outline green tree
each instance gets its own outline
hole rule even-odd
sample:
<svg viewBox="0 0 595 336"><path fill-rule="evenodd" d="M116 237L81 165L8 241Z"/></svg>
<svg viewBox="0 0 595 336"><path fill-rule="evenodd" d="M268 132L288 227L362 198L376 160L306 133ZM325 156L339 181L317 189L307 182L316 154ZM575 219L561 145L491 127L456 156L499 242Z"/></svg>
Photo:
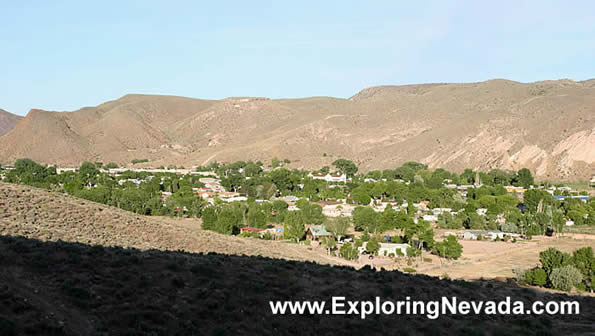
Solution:
<svg viewBox="0 0 595 336"><path fill-rule="evenodd" d="M380 247L380 245L377 239L373 237L374 238L369 239L366 245L366 252L370 253L368 254L376 255Z"/></svg>
<svg viewBox="0 0 595 336"><path fill-rule="evenodd" d="M433 253L438 255L441 257L451 259L458 259L462 254L462 246L454 235L450 235L445 238L442 242L436 243L433 250Z"/></svg>
<svg viewBox="0 0 595 336"><path fill-rule="evenodd" d="M562 252L554 248L548 248L548 249L540 253L540 261L544 270L545 270L548 275L556 268L559 268L568 264L571 262L571 256L567 253Z"/></svg>
<svg viewBox="0 0 595 336"><path fill-rule="evenodd" d="M284 235L286 239L295 239L297 243L304 236L305 230L305 226L303 221L303 217L295 211L288 211L285 216L284 221Z"/></svg>
<svg viewBox="0 0 595 336"><path fill-rule="evenodd" d="M377 214L372 208L368 207L356 207L353 212L353 218L355 230L359 231L363 231L365 230L371 232L376 232L378 219Z"/></svg>
<svg viewBox="0 0 595 336"><path fill-rule="evenodd" d="M522 168L522 169L518 171L516 180L518 185L522 186L526 188L534 184L534 179L530 170L526 168Z"/></svg>
<svg viewBox="0 0 595 336"><path fill-rule="evenodd" d="M325 227L330 232L340 241L341 237L345 236L346 233L351 224L351 220L349 218L345 217L337 217L339 218L331 219L327 220Z"/></svg>
<svg viewBox="0 0 595 336"><path fill-rule="evenodd" d="M358 168L356 164L349 160L343 159L342 158L337 160L332 163L336 168L348 177L353 177L358 170Z"/></svg>
<svg viewBox="0 0 595 336"><path fill-rule="evenodd" d="M353 260L357 259L358 256L358 252L356 247L351 243L347 243L342 245L339 251L339 255L345 259L349 260Z"/></svg>

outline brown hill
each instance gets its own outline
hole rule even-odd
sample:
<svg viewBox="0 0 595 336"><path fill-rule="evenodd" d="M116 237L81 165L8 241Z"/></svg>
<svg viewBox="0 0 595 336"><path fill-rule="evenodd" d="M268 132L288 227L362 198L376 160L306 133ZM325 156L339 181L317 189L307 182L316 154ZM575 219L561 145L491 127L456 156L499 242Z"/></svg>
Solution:
<svg viewBox="0 0 595 336"><path fill-rule="evenodd" d="M0 183L0 235L22 236L43 241L54 241L58 240L106 246L132 247L139 249L180 250L191 252L210 252L278 258L326 263L354 265L342 259L318 254L304 246L273 241L241 238L217 233L200 229L200 221L196 219L180 220L163 217L146 217L105 205L76 198L63 194L26 186Z"/></svg>
<svg viewBox="0 0 595 336"><path fill-rule="evenodd" d="M267 160L274 156L292 159L294 167L316 168L332 162L339 156L358 161L362 170L393 168L408 160L423 161L431 166L459 170L468 167L487 170L493 168L518 169L525 166L531 168L541 179L558 178L574 179L590 177L595 167L595 88L592 81L578 82L567 80L537 82L527 84L504 80L491 80L486 82L463 84L434 84L374 87L366 89L348 99L317 97L297 99L235 98L212 101L169 96L128 95L114 101L68 113L45 112L34 110L10 133L0 139L0 161L7 163L21 157L28 157L42 162L69 165L89 160L127 164L133 159L151 159L147 165L155 166L172 163L185 165L204 164L212 160L223 161L256 159Z"/></svg>
<svg viewBox="0 0 595 336"><path fill-rule="evenodd" d="M23 117L10 113L2 109L0 109L0 136L1 136L7 133L13 129L19 120L21 120Z"/></svg>

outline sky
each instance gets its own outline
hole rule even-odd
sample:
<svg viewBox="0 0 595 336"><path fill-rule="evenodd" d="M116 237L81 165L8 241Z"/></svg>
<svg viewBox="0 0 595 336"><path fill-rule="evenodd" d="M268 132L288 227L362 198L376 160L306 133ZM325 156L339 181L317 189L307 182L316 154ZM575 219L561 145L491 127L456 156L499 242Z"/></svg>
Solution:
<svg viewBox="0 0 595 336"><path fill-rule="evenodd" d="M589 1L330 1L72 1L1 1L0 9L0 108L23 116L32 108L59 111L71 111L86 106L94 106L130 93L167 94L208 99L218 99L234 96L261 96L273 98L291 98L315 96L349 97L369 86L446 82L474 82L502 78L523 82L565 78L583 80L595 78L595 1Z"/></svg>

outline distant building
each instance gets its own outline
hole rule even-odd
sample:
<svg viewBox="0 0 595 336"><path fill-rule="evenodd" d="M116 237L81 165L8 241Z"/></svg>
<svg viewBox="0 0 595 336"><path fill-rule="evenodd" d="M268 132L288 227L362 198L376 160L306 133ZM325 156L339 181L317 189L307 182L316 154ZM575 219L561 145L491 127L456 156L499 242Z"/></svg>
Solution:
<svg viewBox="0 0 595 336"><path fill-rule="evenodd" d="M333 236L332 234L327 231L324 225L312 225L307 229L306 234L306 239L313 241L318 241L322 239L323 238L329 238Z"/></svg>
<svg viewBox="0 0 595 336"><path fill-rule="evenodd" d="M240 230L241 233L248 232L261 232L265 231L264 229L252 227L244 227L240 228Z"/></svg>
<svg viewBox="0 0 595 336"><path fill-rule="evenodd" d="M339 174L319 174L320 173L315 174L309 173L311 174L307 175L314 179L323 180L327 182L337 183L340 182L346 183L347 180L345 175Z"/></svg>

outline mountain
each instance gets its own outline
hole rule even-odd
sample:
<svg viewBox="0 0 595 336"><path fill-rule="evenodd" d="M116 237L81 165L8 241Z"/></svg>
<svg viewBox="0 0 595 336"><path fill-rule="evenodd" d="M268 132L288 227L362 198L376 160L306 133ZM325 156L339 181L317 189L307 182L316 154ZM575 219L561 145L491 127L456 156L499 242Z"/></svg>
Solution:
<svg viewBox="0 0 595 336"><path fill-rule="evenodd" d="M595 171L595 87L593 80L581 82L564 80L523 83L498 79L478 83L456 84L431 84L373 87L365 89L348 99L321 97L294 99L243 98L237 97L218 100L204 100L171 96L131 95L93 107L88 107L72 112L49 112L32 109L12 132L0 138L0 161L8 164L18 158L28 157L41 162L65 165L77 165L86 160L129 164L132 159L149 159L148 166L175 164L188 166L215 161L290 159L294 168L318 168L342 157L354 160L362 170L394 168L409 160L421 161L434 168L441 167L458 171L468 167L486 170L494 168L513 169L528 167L541 179L585 179Z"/></svg>
<svg viewBox="0 0 595 336"><path fill-rule="evenodd" d="M10 113L2 109L0 109L0 136L1 136L7 133L13 129L19 120L21 120L23 117Z"/></svg>

